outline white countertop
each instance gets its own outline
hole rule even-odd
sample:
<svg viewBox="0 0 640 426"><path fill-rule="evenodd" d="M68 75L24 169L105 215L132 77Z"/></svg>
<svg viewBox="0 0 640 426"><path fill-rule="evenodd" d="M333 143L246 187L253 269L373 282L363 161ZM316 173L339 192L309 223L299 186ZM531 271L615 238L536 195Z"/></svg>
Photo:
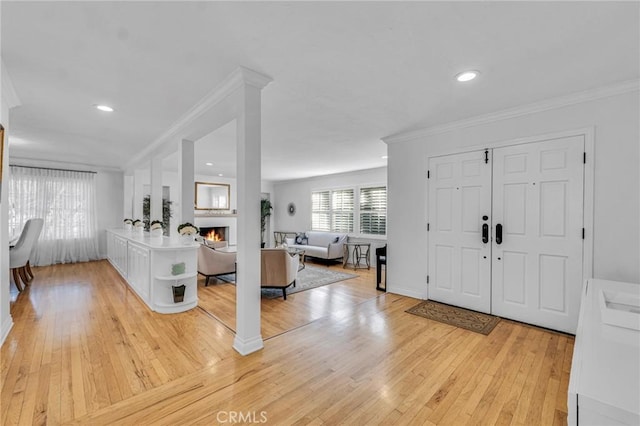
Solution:
<svg viewBox="0 0 640 426"><path fill-rule="evenodd" d="M156 250L191 250L199 247L199 243L194 241L190 244L185 244L180 237L151 237L148 232L143 232L142 235L138 234L135 230L128 231L123 229L108 229L107 232L110 232L118 236L125 238L134 243Z"/></svg>

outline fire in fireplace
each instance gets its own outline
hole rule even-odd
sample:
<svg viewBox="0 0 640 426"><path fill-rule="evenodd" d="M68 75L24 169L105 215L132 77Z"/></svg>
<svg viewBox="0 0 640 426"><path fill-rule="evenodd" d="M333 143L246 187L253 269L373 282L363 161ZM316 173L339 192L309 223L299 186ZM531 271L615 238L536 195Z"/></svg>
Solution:
<svg viewBox="0 0 640 426"><path fill-rule="evenodd" d="M208 240L215 241L227 241L228 227L200 227L200 235Z"/></svg>

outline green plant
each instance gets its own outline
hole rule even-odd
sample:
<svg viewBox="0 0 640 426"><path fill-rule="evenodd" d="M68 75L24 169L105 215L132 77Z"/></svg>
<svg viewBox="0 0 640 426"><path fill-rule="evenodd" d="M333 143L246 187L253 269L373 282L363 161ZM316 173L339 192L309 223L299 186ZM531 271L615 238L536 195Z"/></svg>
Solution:
<svg viewBox="0 0 640 426"><path fill-rule="evenodd" d="M172 216L172 209L171 207L172 201L165 199L162 200L163 214L162 221L163 225L164 230L164 235L168 235L168 231L170 226L170 219ZM146 195L143 200L143 218L145 225L145 230L149 231L150 225L150 195Z"/></svg>
<svg viewBox="0 0 640 426"><path fill-rule="evenodd" d="M164 224L162 221L158 220L153 220L152 222L151 220L150 228L151 230L158 229L164 229Z"/></svg>
<svg viewBox="0 0 640 426"><path fill-rule="evenodd" d="M188 222L184 222L186 223L180 224L177 228L177 230L180 235L194 235L198 233L199 232L199 228L192 224Z"/></svg>
<svg viewBox="0 0 640 426"><path fill-rule="evenodd" d="M264 240L264 236L266 228L267 219L271 214L273 208L272 204L270 200L262 197L261 202L261 244L264 248L265 241Z"/></svg>

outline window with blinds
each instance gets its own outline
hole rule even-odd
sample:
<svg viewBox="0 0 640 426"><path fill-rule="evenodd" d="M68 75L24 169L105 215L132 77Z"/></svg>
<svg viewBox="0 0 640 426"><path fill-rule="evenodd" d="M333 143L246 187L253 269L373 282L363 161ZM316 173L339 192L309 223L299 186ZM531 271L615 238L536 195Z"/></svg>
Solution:
<svg viewBox="0 0 640 426"><path fill-rule="evenodd" d="M312 192L312 230L322 231L343 232L353 232L354 226L354 201L355 197L353 188L343 190L332 190Z"/></svg>
<svg viewBox="0 0 640 426"><path fill-rule="evenodd" d="M360 233L365 234L382 235L386 235L386 220L387 198L387 188L383 186L376 187L360 188L359 208L360 212Z"/></svg>
<svg viewBox="0 0 640 426"><path fill-rule="evenodd" d="M332 191L332 222L331 227L333 232L345 232L343 233L353 232L354 226L354 189L347 189L345 190L338 190Z"/></svg>
<svg viewBox="0 0 640 426"><path fill-rule="evenodd" d="M359 227L359 233L365 235L386 235L387 186L368 187L318 191L312 193L312 230L351 233ZM358 190L360 199L355 198Z"/></svg>
<svg viewBox="0 0 640 426"><path fill-rule="evenodd" d="M312 192L312 230L321 231L331 231L331 191L320 191L318 192Z"/></svg>

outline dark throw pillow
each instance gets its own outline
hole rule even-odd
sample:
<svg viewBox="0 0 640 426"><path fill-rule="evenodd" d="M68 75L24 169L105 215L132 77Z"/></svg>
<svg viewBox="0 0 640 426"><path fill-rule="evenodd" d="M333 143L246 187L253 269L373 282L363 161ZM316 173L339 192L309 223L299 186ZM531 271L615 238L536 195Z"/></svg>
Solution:
<svg viewBox="0 0 640 426"><path fill-rule="evenodd" d="M297 233L295 239L296 244L303 245L309 244L308 243L308 238L305 233Z"/></svg>

